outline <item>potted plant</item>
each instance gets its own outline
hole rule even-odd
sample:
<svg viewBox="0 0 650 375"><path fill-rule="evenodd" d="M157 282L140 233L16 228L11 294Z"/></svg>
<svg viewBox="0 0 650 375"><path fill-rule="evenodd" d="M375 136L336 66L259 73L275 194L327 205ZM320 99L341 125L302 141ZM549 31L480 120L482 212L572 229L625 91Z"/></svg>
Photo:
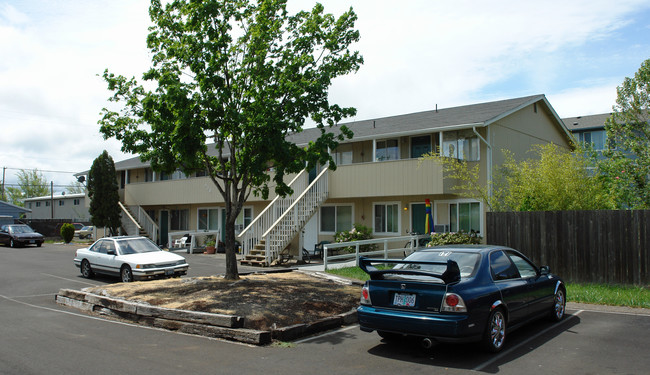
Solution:
<svg viewBox="0 0 650 375"><path fill-rule="evenodd" d="M216 250L216 240L214 235L208 235L207 237L206 235L205 246L205 254L215 254Z"/></svg>

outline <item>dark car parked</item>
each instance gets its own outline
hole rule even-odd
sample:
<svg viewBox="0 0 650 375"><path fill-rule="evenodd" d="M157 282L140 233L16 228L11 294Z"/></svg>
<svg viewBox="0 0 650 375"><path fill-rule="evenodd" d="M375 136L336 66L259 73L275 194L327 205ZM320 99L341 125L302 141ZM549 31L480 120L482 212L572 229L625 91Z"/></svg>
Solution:
<svg viewBox="0 0 650 375"><path fill-rule="evenodd" d="M550 273L549 267L538 267L518 251L506 247L478 245L455 245L430 248L417 251L403 260L374 259L360 258L360 267L372 277L363 287L358 316L361 330L368 332L375 331L386 340L409 336L420 338L424 347L430 347L435 342L464 342L481 341L488 351L497 352L502 349L508 332L539 317L548 317L557 322L565 316L566 290L562 279ZM386 264L398 263L390 269ZM382 263L383 267L373 266Z"/></svg>
<svg viewBox="0 0 650 375"><path fill-rule="evenodd" d="M44 243L44 237L42 234L35 232L32 228L27 225L21 224L12 224L10 225L4 225L0 227L0 242L8 246L13 247L26 246L24 245L33 244L39 247Z"/></svg>

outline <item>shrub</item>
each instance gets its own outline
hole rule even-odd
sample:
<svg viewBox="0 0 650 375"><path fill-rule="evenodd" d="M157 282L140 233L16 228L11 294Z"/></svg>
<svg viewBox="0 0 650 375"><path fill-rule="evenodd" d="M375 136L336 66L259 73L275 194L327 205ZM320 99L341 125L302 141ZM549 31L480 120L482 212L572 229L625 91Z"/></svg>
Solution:
<svg viewBox="0 0 650 375"><path fill-rule="evenodd" d="M70 223L65 223L61 226L60 233L61 237L62 237L65 243L70 243L74 237L75 231L75 227Z"/></svg>
<svg viewBox="0 0 650 375"><path fill-rule="evenodd" d="M355 223L350 231L342 231L335 234L334 238L337 243L357 241L372 239L372 233L371 229L361 224ZM375 250L377 246L373 244L369 245L364 245L360 246L360 252L364 252L371 251ZM338 251L343 252L352 253L356 251L355 247L348 247L337 249Z"/></svg>
<svg viewBox="0 0 650 375"><path fill-rule="evenodd" d="M468 233L462 231L460 232L434 233L431 238L431 242L429 242L428 246L434 246L456 244L480 244L482 237L473 231Z"/></svg>

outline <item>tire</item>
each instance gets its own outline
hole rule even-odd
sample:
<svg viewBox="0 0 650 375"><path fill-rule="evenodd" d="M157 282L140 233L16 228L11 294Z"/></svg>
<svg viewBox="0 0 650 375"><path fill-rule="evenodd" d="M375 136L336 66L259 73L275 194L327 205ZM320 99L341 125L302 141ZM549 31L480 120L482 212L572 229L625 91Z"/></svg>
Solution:
<svg viewBox="0 0 650 375"><path fill-rule="evenodd" d="M482 343L487 352L496 353L502 350L505 342L506 334L506 318L502 309L498 308L491 312L486 326Z"/></svg>
<svg viewBox="0 0 650 375"><path fill-rule="evenodd" d="M404 246L404 258L406 258L406 257L414 252L413 247L412 241L408 241Z"/></svg>
<svg viewBox="0 0 650 375"><path fill-rule="evenodd" d="M122 283L123 282L131 282L135 279L133 279L133 274L130 266L126 265L124 265L121 269L120 274Z"/></svg>
<svg viewBox="0 0 650 375"><path fill-rule="evenodd" d="M554 301L552 309L550 313L550 317L552 321L557 322L561 321L564 318L566 310L566 292L564 288L560 287L556 293L554 297Z"/></svg>
<svg viewBox="0 0 650 375"><path fill-rule="evenodd" d="M18 247L16 242L12 239L10 241L10 247L12 248L16 248Z"/></svg>
<svg viewBox="0 0 650 375"><path fill-rule="evenodd" d="M42 243L37 243L37 247L41 247L42 245Z"/></svg>
<svg viewBox="0 0 650 375"><path fill-rule="evenodd" d="M82 276L89 279L94 277L94 272L93 272L89 262L87 259L83 259L81 264L80 269Z"/></svg>

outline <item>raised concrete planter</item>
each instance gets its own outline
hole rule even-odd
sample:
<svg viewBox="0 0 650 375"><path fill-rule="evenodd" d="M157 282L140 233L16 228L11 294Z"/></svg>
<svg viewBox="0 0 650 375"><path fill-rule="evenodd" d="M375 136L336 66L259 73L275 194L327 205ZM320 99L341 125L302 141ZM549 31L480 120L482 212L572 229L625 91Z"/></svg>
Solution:
<svg viewBox="0 0 650 375"><path fill-rule="evenodd" d="M245 318L237 316L164 308L102 296L82 291L67 289L61 289L55 297L57 303L79 309L88 312L101 314L121 319L125 319L136 323L185 333L230 340L257 345L265 345L270 343L273 339L287 341L346 325L352 324L357 321L356 310L308 324L300 324L288 327L279 328L269 331L262 331L243 328Z"/></svg>

